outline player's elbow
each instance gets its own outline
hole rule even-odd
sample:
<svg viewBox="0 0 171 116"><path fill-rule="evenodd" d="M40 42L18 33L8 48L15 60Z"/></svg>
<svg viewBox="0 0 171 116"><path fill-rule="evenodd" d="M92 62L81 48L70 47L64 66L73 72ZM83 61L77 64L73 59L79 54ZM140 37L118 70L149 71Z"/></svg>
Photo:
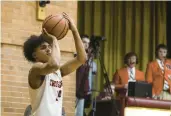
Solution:
<svg viewBox="0 0 171 116"><path fill-rule="evenodd" d="M86 60L87 62L87 57L86 56L78 59L81 64L85 64Z"/></svg>
<svg viewBox="0 0 171 116"><path fill-rule="evenodd" d="M59 69L60 68L60 64L56 64L52 66L56 69Z"/></svg>
<svg viewBox="0 0 171 116"><path fill-rule="evenodd" d="M53 64L54 68L59 69L60 67L60 63L58 62L56 62Z"/></svg>
<svg viewBox="0 0 171 116"><path fill-rule="evenodd" d="M56 69L56 70L60 68L60 64L61 63L57 62L53 61L55 62L48 63L48 67L51 69Z"/></svg>
<svg viewBox="0 0 171 116"><path fill-rule="evenodd" d="M77 58L77 61L81 64L85 64L85 63L87 60L87 56L85 55L77 55L76 60Z"/></svg>

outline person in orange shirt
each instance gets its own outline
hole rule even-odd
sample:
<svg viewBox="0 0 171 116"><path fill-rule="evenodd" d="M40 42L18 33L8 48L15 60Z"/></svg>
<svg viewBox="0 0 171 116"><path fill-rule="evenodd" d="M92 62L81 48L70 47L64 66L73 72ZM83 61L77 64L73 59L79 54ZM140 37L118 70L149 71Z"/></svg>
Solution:
<svg viewBox="0 0 171 116"><path fill-rule="evenodd" d="M115 85L115 87L126 87L127 89L128 85L128 82L133 81L145 81L144 73L141 71L137 69L136 70L136 66L135 68L136 64L138 64L138 58L136 54L137 53L131 52L130 52L126 54L124 58L124 63L126 66L116 71L113 77L113 82Z"/></svg>
<svg viewBox="0 0 171 116"><path fill-rule="evenodd" d="M156 54L156 59L153 61L149 63L148 63L146 71L146 80L148 83L152 83L153 98L156 99L171 100L171 60L170 60L166 58L167 54L167 49L166 45L162 44L160 44L156 47L155 56Z"/></svg>

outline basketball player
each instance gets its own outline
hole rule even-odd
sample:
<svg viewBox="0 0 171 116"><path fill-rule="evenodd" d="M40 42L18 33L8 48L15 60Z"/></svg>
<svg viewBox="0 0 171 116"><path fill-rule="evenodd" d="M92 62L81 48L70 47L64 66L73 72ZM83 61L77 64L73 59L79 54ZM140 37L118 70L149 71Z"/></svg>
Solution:
<svg viewBox="0 0 171 116"><path fill-rule="evenodd" d="M135 68L136 64L138 64L138 58L136 54L137 53L131 52L130 52L126 54L124 58L124 62L126 65L126 67L124 67L116 71L113 77L113 82L116 88L117 87L126 87L127 89L128 85L128 82L143 81L145 80L144 75L145 74L141 71L137 69L136 70L136 66Z"/></svg>
<svg viewBox="0 0 171 116"><path fill-rule="evenodd" d="M86 53L84 49L83 44L80 37L77 29L75 25L68 15L64 13L63 16L68 20L70 28L74 37L77 54L77 57L76 57L70 61L65 64L61 66L60 62L61 60L61 56L57 38L50 34L44 29L43 28L43 32L44 33L39 36L32 35L24 44L24 54L27 60L34 63L32 67L29 72L28 80L29 86L29 91L31 102L32 111L31 114L33 116L61 116L62 114L63 87L62 78L63 77L69 74L75 70L80 66L85 63L86 59Z"/></svg>
<svg viewBox="0 0 171 116"><path fill-rule="evenodd" d="M156 48L156 53L155 51L156 58L157 59L153 61L149 63L148 63L146 71L146 78L147 82L152 83L153 98L156 99L171 100L171 61L166 58L167 54L167 49L166 45L162 44L159 44Z"/></svg>

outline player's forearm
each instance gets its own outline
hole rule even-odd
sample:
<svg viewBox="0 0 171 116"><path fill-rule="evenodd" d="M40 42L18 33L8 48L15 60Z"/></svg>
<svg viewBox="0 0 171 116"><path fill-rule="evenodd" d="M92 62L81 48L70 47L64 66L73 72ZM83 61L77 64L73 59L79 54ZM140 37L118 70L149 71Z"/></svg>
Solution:
<svg viewBox="0 0 171 116"><path fill-rule="evenodd" d="M57 39L53 39L52 44L52 51L51 56L48 62L50 64L48 65L56 66L58 69L60 66L60 52L59 45Z"/></svg>
<svg viewBox="0 0 171 116"><path fill-rule="evenodd" d="M81 63L85 63L87 59L85 50L81 39L77 29L73 30L75 31L72 31L74 37L76 50L77 54L77 60L81 62Z"/></svg>

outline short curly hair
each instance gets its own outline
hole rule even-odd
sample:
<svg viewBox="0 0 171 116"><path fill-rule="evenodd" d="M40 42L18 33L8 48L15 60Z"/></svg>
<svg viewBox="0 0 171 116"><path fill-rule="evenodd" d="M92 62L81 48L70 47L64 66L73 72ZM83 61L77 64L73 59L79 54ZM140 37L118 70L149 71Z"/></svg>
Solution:
<svg viewBox="0 0 171 116"><path fill-rule="evenodd" d="M124 64L128 64L128 59L133 56L137 57L136 58L136 64L138 64L138 58L136 53L134 52L131 52L127 53L124 57Z"/></svg>
<svg viewBox="0 0 171 116"><path fill-rule="evenodd" d="M46 42L44 38L43 40L43 36L39 35L41 36L31 35L24 43L23 48L23 52L26 59L30 62L34 62L37 60L33 57L32 53L33 54L34 51L35 53L35 49L43 43Z"/></svg>

